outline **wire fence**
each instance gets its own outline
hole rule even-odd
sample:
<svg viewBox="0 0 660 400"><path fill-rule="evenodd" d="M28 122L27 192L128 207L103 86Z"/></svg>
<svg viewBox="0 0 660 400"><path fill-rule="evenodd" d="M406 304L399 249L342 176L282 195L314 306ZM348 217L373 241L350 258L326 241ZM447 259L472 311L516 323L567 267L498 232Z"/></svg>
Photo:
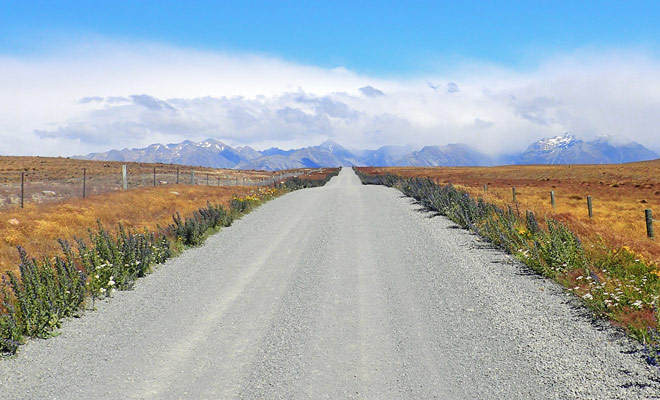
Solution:
<svg viewBox="0 0 660 400"><path fill-rule="evenodd" d="M260 171L231 171L197 170L189 167L173 168L134 168L124 166L118 171L95 170L91 171L85 168L63 171L54 171L46 169L32 168L25 171L0 171L0 208L15 207L23 207L30 203L49 203L77 197L82 198L99 194L145 187L153 187L165 185L178 185L237 186L267 186L302 173L298 171L290 171L273 173Z"/></svg>

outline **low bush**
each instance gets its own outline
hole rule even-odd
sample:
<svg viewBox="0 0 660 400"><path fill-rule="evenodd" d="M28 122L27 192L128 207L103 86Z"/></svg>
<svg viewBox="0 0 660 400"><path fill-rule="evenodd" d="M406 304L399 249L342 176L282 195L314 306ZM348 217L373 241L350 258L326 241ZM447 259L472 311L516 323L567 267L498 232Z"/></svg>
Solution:
<svg viewBox="0 0 660 400"><path fill-rule="evenodd" d="M298 177L292 177L284 181L279 187L288 190L294 190L324 186L331 178L338 175L340 169L338 169L326 174L322 179L306 179Z"/></svg>
<svg viewBox="0 0 660 400"><path fill-rule="evenodd" d="M196 246L202 243L208 234L208 231L231 225L235 215L239 215L248 211L247 209L235 210L232 207L232 213L227 212L223 206L214 206L209 203L206 207L194 212L192 216L184 221L181 217L178 212L173 218L174 223L168 227L168 233L177 238L186 246ZM232 203L237 198L232 198Z"/></svg>

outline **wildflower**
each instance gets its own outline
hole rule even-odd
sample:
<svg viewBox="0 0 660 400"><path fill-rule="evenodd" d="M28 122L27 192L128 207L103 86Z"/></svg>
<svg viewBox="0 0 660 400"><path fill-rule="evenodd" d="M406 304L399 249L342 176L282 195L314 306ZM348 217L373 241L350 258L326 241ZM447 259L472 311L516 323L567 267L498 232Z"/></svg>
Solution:
<svg viewBox="0 0 660 400"><path fill-rule="evenodd" d="M98 279L101 277L97 274L96 276L95 274L95 278Z"/></svg>
<svg viewBox="0 0 660 400"><path fill-rule="evenodd" d="M110 286L114 286L115 284L115 280L114 282L112 275L109 279L108 284Z"/></svg>
<svg viewBox="0 0 660 400"><path fill-rule="evenodd" d="M636 301L632 303L632 305L639 309L641 309L641 308L643 304L644 303L640 300L636 300Z"/></svg>

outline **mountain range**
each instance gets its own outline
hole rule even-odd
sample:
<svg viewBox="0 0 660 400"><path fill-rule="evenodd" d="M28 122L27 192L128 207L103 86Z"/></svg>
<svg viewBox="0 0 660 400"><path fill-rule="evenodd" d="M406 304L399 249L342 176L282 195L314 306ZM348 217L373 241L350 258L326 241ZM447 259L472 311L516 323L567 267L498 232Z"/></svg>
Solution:
<svg viewBox="0 0 660 400"><path fill-rule="evenodd" d="M532 144L523 153L495 158L478 152L463 144L450 144L442 146L426 146L418 150L411 146L383 146L376 150L350 150L329 139L319 145L299 149L283 150L275 147L260 152L248 146L234 148L214 139L208 139L201 142L186 141L169 145L154 144L144 148L116 150L73 157L83 159L113 161L156 162L219 168L270 170L347 166L484 166L508 164L603 164L633 162L660 158L658 154L635 142L615 145L609 137L601 137L591 141L578 140L574 135L567 133L562 136L543 139Z"/></svg>

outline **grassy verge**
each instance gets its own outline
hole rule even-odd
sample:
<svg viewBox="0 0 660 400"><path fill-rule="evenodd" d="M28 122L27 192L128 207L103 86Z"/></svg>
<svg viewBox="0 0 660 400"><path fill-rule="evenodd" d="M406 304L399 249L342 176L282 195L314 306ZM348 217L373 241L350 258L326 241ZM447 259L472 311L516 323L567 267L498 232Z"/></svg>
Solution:
<svg viewBox="0 0 660 400"><path fill-rule="evenodd" d="M260 188L241 195L235 195L228 202L228 207L210 203L184 218L177 212L169 225L152 230L146 229L126 228L120 221L115 232L109 232L99 220L96 230L88 229L87 238L74 238L73 243L62 239L57 240L60 250L59 255L44 257L40 260L29 257L23 247L17 246L20 260L18 270L10 269L5 272L0 283L0 354L14 354L27 337L49 338L65 318L78 315L91 303L92 308L96 299L110 296L113 290L130 290L137 279L151 272L154 265L161 263L188 247L200 245L211 234L229 225L236 219L263 203L285 192L305 187L320 186L329 180L329 176L308 182L300 179L283 182L275 188ZM330 175L337 174L331 170Z"/></svg>
<svg viewBox="0 0 660 400"><path fill-rule="evenodd" d="M406 178L393 175L370 175L357 170L358 175L364 184L378 184L396 188L428 208L448 217L463 228L472 230L478 235L511 254L540 274L556 281L580 298L586 306L599 316L607 318L644 344L646 360L651 364L660 367L660 340L658 316L658 308L660 296L660 270L656 264L648 261L625 246L615 249L603 245L591 247L586 251L580 238L559 221L546 217L540 222L532 211L522 212L515 206L503 208L472 196L449 185L441 186L429 179L421 178Z"/></svg>

